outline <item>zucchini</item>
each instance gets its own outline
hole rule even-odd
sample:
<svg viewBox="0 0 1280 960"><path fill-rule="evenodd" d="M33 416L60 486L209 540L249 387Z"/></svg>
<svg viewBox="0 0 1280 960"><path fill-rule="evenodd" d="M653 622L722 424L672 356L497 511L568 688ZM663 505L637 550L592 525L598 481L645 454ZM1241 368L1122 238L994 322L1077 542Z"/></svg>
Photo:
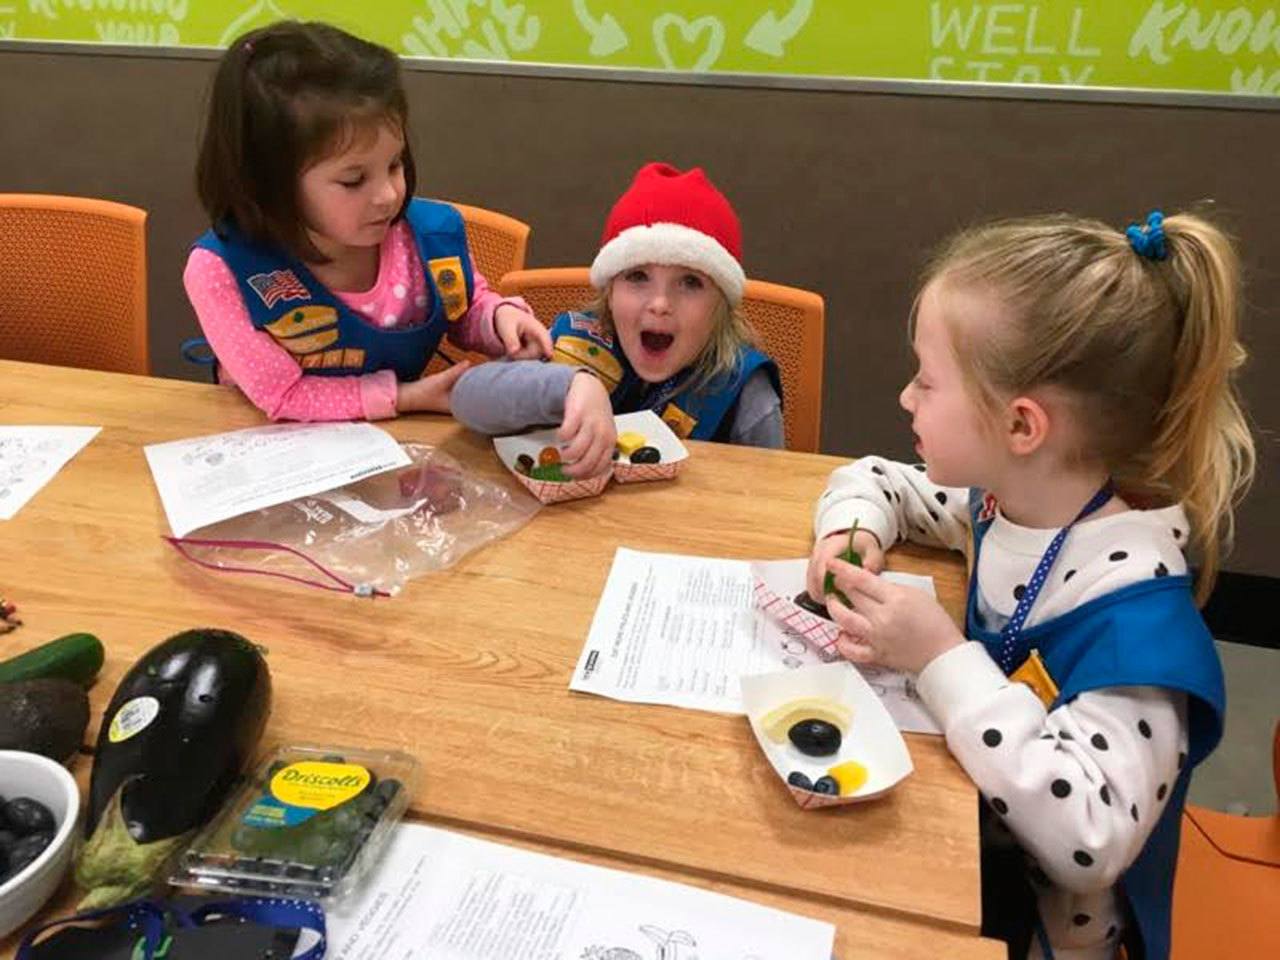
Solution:
<svg viewBox="0 0 1280 960"><path fill-rule="evenodd" d="M84 632L69 634L0 663L0 684L35 679L63 679L87 686L94 680L103 665L104 653L102 644L94 635Z"/></svg>

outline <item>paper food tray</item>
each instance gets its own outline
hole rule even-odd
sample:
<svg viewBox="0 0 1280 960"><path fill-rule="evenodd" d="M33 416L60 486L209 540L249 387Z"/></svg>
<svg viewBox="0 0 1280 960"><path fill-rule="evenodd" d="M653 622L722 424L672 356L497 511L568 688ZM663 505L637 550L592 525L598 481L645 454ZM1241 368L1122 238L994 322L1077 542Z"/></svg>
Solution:
<svg viewBox="0 0 1280 960"><path fill-rule="evenodd" d="M905 741L877 695L851 664L841 662L741 677L742 702L758 743L784 784L792 772L800 771L814 781L828 773L829 769L847 761L856 761L867 769L867 779L856 791L846 796L826 795L786 784L797 804L806 809L862 802L884 794L912 772L913 766ZM837 752L827 757L812 757L801 752L784 736L779 744L760 725L764 716L784 704L803 698L818 698L842 705L852 714ZM803 711L798 712L795 719L804 719Z"/></svg>
<svg viewBox="0 0 1280 960"><path fill-rule="evenodd" d="M549 504L595 496L601 493L612 479L624 483L671 479L677 475L688 458L688 451L666 424L652 411L615 415L618 434L629 431L644 435L647 445L657 447L663 457L658 464L631 464L621 460L614 463L611 470L591 478L561 482L536 479L520 472L515 465L521 454L527 454L537 464L540 452L549 447L560 449L561 443L554 428L524 434L498 437L493 442L496 453L515 478L542 503Z"/></svg>

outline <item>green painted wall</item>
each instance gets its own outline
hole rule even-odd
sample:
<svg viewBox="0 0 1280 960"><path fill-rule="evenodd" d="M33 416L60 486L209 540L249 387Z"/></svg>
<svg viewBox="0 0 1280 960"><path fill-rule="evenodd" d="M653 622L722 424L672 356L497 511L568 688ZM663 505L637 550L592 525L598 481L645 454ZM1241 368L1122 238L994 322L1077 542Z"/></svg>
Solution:
<svg viewBox="0 0 1280 960"><path fill-rule="evenodd" d="M577 65L822 76L1037 83L1280 95L1280 3L1152 0L1049 0L1021 3L981 3L947 0L523 0L215 0L0 0L0 38L219 47L244 30L285 16L327 20L410 55Z"/></svg>

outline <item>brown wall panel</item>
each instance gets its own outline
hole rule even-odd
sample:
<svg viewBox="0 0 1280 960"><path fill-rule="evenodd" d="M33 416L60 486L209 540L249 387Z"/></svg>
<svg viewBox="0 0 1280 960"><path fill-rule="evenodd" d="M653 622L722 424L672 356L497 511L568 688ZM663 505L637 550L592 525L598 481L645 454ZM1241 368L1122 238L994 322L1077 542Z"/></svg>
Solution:
<svg viewBox="0 0 1280 960"><path fill-rule="evenodd" d="M1226 109L729 87L411 71L408 76L421 192L503 210L532 223L531 265L585 264L594 255L605 211L638 165L651 158L704 166L734 202L744 221L746 265L749 275L819 291L827 300L828 320L823 450L841 455L874 451L908 458L911 442L895 396L912 369L904 322L926 250L956 227L993 216L1066 209L1121 224L1158 205L1172 211L1210 198L1221 219L1242 241L1249 286L1245 336L1253 357L1243 385L1257 428L1261 455L1258 481L1240 516L1239 544L1230 569L1280 576L1280 481L1279 273L1275 157L1280 154L1280 113ZM150 210L152 357L158 375L198 377L178 359L177 344L197 328L180 286L187 245L204 226L191 184L198 129L212 64L209 60L0 50L0 190L90 194L134 203Z"/></svg>

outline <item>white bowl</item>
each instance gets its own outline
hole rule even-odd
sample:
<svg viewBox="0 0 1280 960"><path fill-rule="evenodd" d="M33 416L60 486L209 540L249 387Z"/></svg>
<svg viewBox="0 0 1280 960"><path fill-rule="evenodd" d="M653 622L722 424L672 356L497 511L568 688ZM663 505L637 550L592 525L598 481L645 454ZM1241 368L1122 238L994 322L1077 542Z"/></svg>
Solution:
<svg viewBox="0 0 1280 960"><path fill-rule="evenodd" d="M0 885L0 937L4 937L28 920L55 892L67 871L73 848L73 838L80 810L79 789L72 775L59 763L39 755L18 751L0 751L0 794L7 800L28 797L46 805L58 823L53 840L39 856L21 871Z"/></svg>

